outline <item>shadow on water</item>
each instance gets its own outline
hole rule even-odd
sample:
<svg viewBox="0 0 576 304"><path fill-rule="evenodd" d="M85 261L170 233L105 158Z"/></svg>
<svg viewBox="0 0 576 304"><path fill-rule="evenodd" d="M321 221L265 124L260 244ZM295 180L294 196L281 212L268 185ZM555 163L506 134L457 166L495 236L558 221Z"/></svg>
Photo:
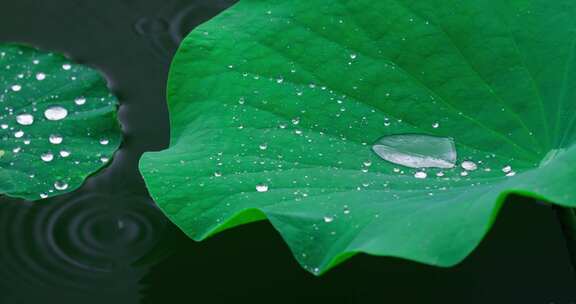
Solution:
<svg viewBox="0 0 576 304"><path fill-rule="evenodd" d="M268 223L252 224L228 231L202 243L194 243L167 221L149 197L136 167L143 151L163 149L168 143L168 116L164 96L168 66L180 40L194 27L232 4L231 0L146 0L52 1L20 0L3 3L0 12L0 42L23 42L68 54L75 60L97 67L106 74L114 91L121 100L120 116L125 134L125 141L109 167L89 179L83 187L73 193L37 202L27 202L0 197L0 303L190 303L221 302L240 299L259 303L326 302L335 303L428 303L440 300L446 303L570 303L576 299L576 294L559 228L549 208L517 199L506 205L494 230L471 257L455 269L440 269L395 259L360 256L317 279L300 269L279 236Z"/></svg>

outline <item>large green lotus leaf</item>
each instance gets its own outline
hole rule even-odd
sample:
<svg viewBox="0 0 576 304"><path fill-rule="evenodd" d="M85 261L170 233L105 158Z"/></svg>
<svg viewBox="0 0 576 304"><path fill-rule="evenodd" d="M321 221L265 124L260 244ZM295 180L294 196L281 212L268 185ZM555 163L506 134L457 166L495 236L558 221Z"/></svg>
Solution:
<svg viewBox="0 0 576 304"><path fill-rule="evenodd" d="M52 53L42 52L28 47L16 45L0 45L0 194L32 200L43 198L72 191L80 186L86 177L100 168L108 161L121 142L120 127L116 116L117 100L108 90L106 81L98 72L91 68L72 63L63 56Z"/></svg>
<svg viewBox="0 0 576 304"><path fill-rule="evenodd" d="M439 266L455 265L471 252L489 230L504 199L512 193L532 197L565 206L576 206L576 49L576 2L571 0L378 0L331 1L327 0L242 0L239 4L192 32L180 47L171 68L168 95L172 127L171 146L168 150L146 154L140 165L150 192L167 215L192 238L199 240L233 226L267 218L281 234L300 263L311 272L319 274L356 253L399 257ZM441 148L456 144L457 167L445 169L414 169L386 161L373 151L373 144L398 142L398 137L381 139L388 135L403 136L401 152L444 154ZM427 153L426 138L439 139ZM419 146L411 148L409 138L415 139Z"/></svg>

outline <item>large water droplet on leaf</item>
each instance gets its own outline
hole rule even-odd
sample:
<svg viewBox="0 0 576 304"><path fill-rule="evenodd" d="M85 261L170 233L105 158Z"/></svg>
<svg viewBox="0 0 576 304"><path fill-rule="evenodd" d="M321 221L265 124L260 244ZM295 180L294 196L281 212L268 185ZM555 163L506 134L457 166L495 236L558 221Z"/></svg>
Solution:
<svg viewBox="0 0 576 304"><path fill-rule="evenodd" d="M16 116L16 118L18 124L23 125L29 125L33 124L34 120L34 116L30 114L26 113Z"/></svg>
<svg viewBox="0 0 576 304"><path fill-rule="evenodd" d="M68 111L64 108L60 106L55 106L48 108L44 113L45 117L49 120L59 120L63 119L68 115Z"/></svg>
<svg viewBox="0 0 576 304"><path fill-rule="evenodd" d="M392 163L413 168L452 168L455 166L457 155L454 142L452 138L441 137L419 134L402 134L400 135L391 135L380 138L372 147L372 150L383 159Z"/></svg>

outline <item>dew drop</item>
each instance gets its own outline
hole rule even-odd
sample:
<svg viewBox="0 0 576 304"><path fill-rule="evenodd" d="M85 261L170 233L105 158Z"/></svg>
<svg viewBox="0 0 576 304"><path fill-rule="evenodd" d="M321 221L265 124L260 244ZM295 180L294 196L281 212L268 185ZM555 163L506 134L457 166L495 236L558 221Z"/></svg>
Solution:
<svg viewBox="0 0 576 304"><path fill-rule="evenodd" d="M427 173L422 171L419 171L414 174L415 179L416 178L421 179L425 179L427 177Z"/></svg>
<svg viewBox="0 0 576 304"><path fill-rule="evenodd" d="M267 192L269 189L268 185L264 184L260 184L256 185L256 190L259 192Z"/></svg>
<svg viewBox="0 0 576 304"><path fill-rule="evenodd" d="M41 81L45 79L46 78L46 74L42 73L37 73L36 76L35 76L37 80Z"/></svg>
<svg viewBox="0 0 576 304"><path fill-rule="evenodd" d="M53 160L54 159L54 155L52 153L48 152L47 153L43 153L41 156L41 159L45 162L49 162Z"/></svg>
<svg viewBox="0 0 576 304"><path fill-rule="evenodd" d="M350 214L350 209L348 205L344 205L343 212L343 213L347 215Z"/></svg>
<svg viewBox="0 0 576 304"><path fill-rule="evenodd" d="M22 88L21 85L12 85L11 87L12 91L17 92L21 91Z"/></svg>
<svg viewBox="0 0 576 304"><path fill-rule="evenodd" d="M467 160L462 162L461 165L462 168L468 171L473 171L477 169L477 164L472 161Z"/></svg>
<svg viewBox="0 0 576 304"><path fill-rule="evenodd" d="M100 139L99 143L102 145L107 145L109 144L109 140L104 138L102 139Z"/></svg>
<svg viewBox="0 0 576 304"><path fill-rule="evenodd" d="M59 135L58 135L53 134L49 136L49 142L53 144L58 144L62 143L63 139L63 137Z"/></svg>
<svg viewBox="0 0 576 304"><path fill-rule="evenodd" d="M334 217L330 216L324 216L323 219L325 223L330 223L334 221Z"/></svg>
<svg viewBox="0 0 576 304"><path fill-rule="evenodd" d="M15 139L16 138L20 138L24 136L24 132L22 130L18 130L20 131L16 131L14 134Z"/></svg>
<svg viewBox="0 0 576 304"><path fill-rule="evenodd" d="M18 115L17 114L16 119L17 123L21 125L29 125L33 124L34 120L34 116L30 114L26 113Z"/></svg>
<svg viewBox="0 0 576 304"><path fill-rule="evenodd" d="M63 119L68 115L68 111L64 108L60 106L53 106L45 110L44 115L48 120L49 120L55 121Z"/></svg>
<svg viewBox="0 0 576 304"><path fill-rule="evenodd" d="M82 97L79 97L74 100L74 101L76 105L84 105L86 102L86 98Z"/></svg>
<svg viewBox="0 0 576 304"><path fill-rule="evenodd" d="M64 182L60 181L56 181L54 184L54 188L57 190L62 191L67 189L68 188L68 184Z"/></svg>
<svg viewBox="0 0 576 304"><path fill-rule="evenodd" d="M66 70L70 70L71 69L71 65L69 64L63 64L62 67L62 69Z"/></svg>
<svg viewBox="0 0 576 304"><path fill-rule="evenodd" d="M61 157L65 158L70 156L71 153L69 151L65 150L61 150L59 153Z"/></svg>
<svg viewBox="0 0 576 304"><path fill-rule="evenodd" d="M264 144L260 144L259 147L260 150L266 150L268 146L267 145L266 143L262 143Z"/></svg>

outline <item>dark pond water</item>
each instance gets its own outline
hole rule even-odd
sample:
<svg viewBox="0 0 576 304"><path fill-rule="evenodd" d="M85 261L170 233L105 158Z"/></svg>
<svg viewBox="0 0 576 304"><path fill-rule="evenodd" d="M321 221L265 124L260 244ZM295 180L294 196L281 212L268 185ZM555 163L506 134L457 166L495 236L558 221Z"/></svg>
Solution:
<svg viewBox="0 0 576 304"><path fill-rule="evenodd" d="M548 208L526 200L514 199L507 202L495 228L472 256L454 269L439 269L396 259L359 256L320 278L313 277L299 267L282 241L267 222L258 223L231 230L202 243L194 243L165 219L149 197L137 169L138 160L143 151L163 149L168 143L168 116L164 96L168 66L179 41L195 26L232 4L230 0L142 0L51 0L0 0L0 42L25 42L47 49L66 53L76 60L99 68L106 73L122 103L120 114L125 133L125 142L110 166L89 180L86 185L74 193L39 202L26 202L0 197L0 303L221 303L238 300L259 303L476 303L576 303L576 281L570 269L566 249L554 213Z"/></svg>

